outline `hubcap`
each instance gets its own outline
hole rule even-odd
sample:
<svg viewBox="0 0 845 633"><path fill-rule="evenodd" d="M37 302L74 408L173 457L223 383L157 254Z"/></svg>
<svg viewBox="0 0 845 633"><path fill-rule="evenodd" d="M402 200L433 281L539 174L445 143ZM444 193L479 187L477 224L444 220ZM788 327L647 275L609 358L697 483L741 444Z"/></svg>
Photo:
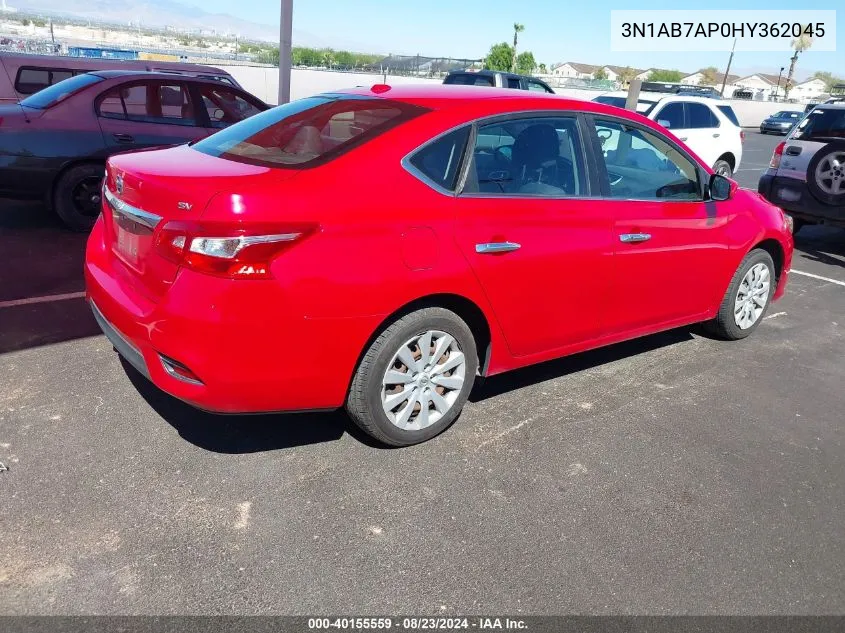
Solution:
<svg viewBox="0 0 845 633"><path fill-rule="evenodd" d="M96 176L92 176L79 181L73 189L71 195L72 200L75 210L82 215L90 217L95 217L100 213L102 177Z"/></svg>
<svg viewBox="0 0 845 633"><path fill-rule="evenodd" d="M837 151L831 153L820 160L815 171L816 182L821 190L826 193L832 195L837 195L845 193L845 151Z"/></svg>
<svg viewBox="0 0 845 633"><path fill-rule="evenodd" d="M716 172L718 174L723 176L730 177L731 175L731 170L729 166L725 165L720 165Z"/></svg>
<svg viewBox="0 0 845 633"><path fill-rule="evenodd" d="M757 263L745 275L740 285L735 301L735 323L743 330L750 328L756 323L762 314L769 299L770 283L770 270L764 263Z"/></svg>
<svg viewBox="0 0 845 633"><path fill-rule="evenodd" d="M383 377L381 395L383 409L391 423L403 430L421 430L435 423L448 413L457 400L465 381L466 359L454 337L442 331L432 330L417 335L402 344L391 360Z"/></svg>

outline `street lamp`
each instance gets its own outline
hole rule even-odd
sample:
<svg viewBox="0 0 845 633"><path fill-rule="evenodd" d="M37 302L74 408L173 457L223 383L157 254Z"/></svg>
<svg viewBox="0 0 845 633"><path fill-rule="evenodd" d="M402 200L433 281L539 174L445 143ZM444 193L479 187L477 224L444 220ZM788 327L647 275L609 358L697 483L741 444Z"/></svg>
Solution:
<svg viewBox="0 0 845 633"><path fill-rule="evenodd" d="M779 73L778 80L775 93L775 101L777 101L778 96L781 77L785 67L781 67Z"/></svg>
<svg viewBox="0 0 845 633"><path fill-rule="evenodd" d="M291 65L292 27L293 0L281 0L279 56L279 82L278 105L289 103L290 99Z"/></svg>

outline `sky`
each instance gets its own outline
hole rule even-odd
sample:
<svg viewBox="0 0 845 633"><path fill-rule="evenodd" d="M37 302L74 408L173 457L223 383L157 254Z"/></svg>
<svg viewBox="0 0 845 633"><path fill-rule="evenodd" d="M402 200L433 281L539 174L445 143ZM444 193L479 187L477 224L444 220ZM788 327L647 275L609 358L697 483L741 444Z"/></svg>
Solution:
<svg viewBox="0 0 845 633"><path fill-rule="evenodd" d="M483 58L493 43L513 40L513 22L525 24L525 31L520 34L519 49L532 51L538 63L550 64L565 61L601 64L627 65L640 68L661 67L692 72L711 65L723 70L730 52L630 53L610 51L610 10L615 9L759 9L762 20L771 9L808 9L831 10L836 3L814 0L798 3L793 0L711 0L706 7L694 7L672 0L502 0L294 0L294 45L311 45L328 43L335 48L350 48L365 52L468 58ZM278 25L280 0L250 0L238 3L231 0L179 0L212 12L227 13L259 23ZM800 78L818 69L845 76L845 26L844 22L837 30L837 52L803 52L796 68ZM786 39L784 52L736 53L731 72L736 69L777 74L781 66L789 66L790 53ZM836 17L845 22L845 9L840 9Z"/></svg>

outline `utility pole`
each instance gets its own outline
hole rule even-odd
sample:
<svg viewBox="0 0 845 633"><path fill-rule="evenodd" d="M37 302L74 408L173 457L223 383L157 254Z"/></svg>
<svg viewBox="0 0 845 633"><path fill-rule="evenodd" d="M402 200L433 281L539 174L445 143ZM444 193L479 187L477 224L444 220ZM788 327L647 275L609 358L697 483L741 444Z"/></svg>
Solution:
<svg viewBox="0 0 845 633"><path fill-rule="evenodd" d="M726 85L727 80L731 66L737 40L737 38L735 38L730 54L729 59L725 73L723 79L722 87L720 92L720 96L724 98L724 93Z"/></svg>
<svg viewBox="0 0 845 633"><path fill-rule="evenodd" d="M291 63L292 32L293 0L281 0L279 60L279 92L278 97L279 105L285 104L290 101Z"/></svg>

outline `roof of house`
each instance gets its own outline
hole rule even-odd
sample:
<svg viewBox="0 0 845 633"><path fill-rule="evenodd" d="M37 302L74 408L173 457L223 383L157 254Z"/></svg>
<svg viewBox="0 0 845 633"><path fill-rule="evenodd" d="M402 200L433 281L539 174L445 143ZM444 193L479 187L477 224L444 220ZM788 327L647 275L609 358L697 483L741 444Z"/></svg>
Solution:
<svg viewBox="0 0 845 633"><path fill-rule="evenodd" d="M615 74L620 74L626 71L630 70L633 74L638 75L645 71L642 69L640 69L615 65L606 65L601 68L606 68L612 70Z"/></svg>
<svg viewBox="0 0 845 633"><path fill-rule="evenodd" d="M565 62L578 72L583 73L592 73L599 69L601 66L596 65L573 62Z"/></svg>
<svg viewBox="0 0 845 633"><path fill-rule="evenodd" d="M732 84L739 80L740 76L731 74L727 74L726 84ZM685 79L697 75L703 75L705 70L706 69L700 69L692 73L684 76L683 79ZM723 71L719 70L716 74L719 83L721 83L724 77Z"/></svg>
<svg viewBox="0 0 845 633"><path fill-rule="evenodd" d="M773 86L777 85L778 83L783 84L785 81L785 76L783 75L780 76L771 74L763 73L754 73L751 75L745 76L738 79L738 81L752 77L757 77L761 79L765 82Z"/></svg>
<svg viewBox="0 0 845 633"><path fill-rule="evenodd" d="M801 82L796 83L795 85L798 86L815 82L820 82L824 84L824 80L821 79L817 77L811 77Z"/></svg>

